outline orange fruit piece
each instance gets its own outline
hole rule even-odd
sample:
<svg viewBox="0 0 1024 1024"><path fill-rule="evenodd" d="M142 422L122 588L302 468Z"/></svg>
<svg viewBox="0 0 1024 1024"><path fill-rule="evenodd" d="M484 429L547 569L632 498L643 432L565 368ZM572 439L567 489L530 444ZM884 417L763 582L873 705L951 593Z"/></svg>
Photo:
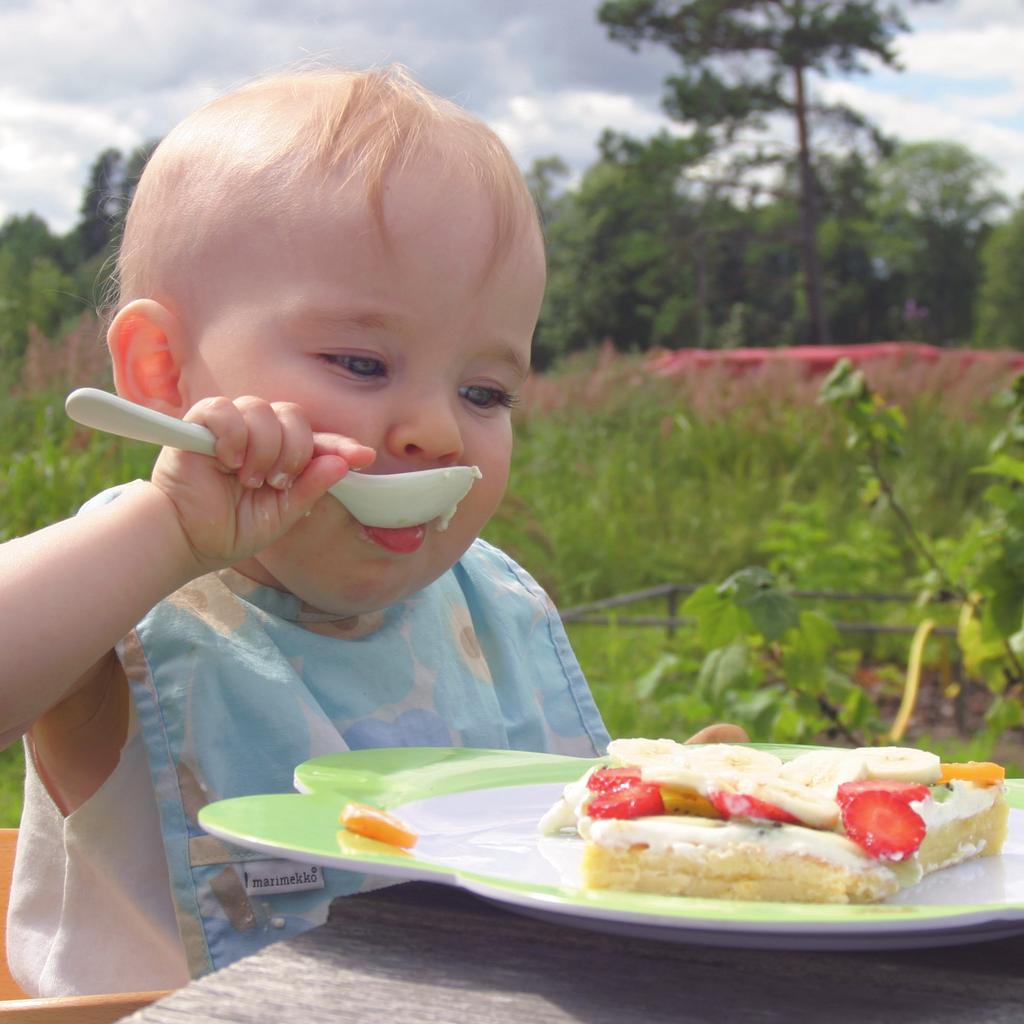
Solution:
<svg viewBox="0 0 1024 1024"><path fill-rule="evenodd" d="M661 793L666 814L715 818L721 818L722 814L715 807L710 800L692 789L676 789L661 787Z"/></svg>
<svg viewBox="0 0 1024 1024"><path fill-rule="evenodd" d="M419 836L395 816L378 808L352 801L343 808L339 821L346 829L359 835L400 848L406 849L414 846Z"/></svg>
<svg viewBox="0 0 1024 1024"><path fill-rule="evenodd" d="M970 761L961 763L941 763L940 768L941 774L939 783L946 783L953 780L959 780L970 781L983 784L993 784L1001 782L1005 779L1005 767L991 762Z"/></svg>

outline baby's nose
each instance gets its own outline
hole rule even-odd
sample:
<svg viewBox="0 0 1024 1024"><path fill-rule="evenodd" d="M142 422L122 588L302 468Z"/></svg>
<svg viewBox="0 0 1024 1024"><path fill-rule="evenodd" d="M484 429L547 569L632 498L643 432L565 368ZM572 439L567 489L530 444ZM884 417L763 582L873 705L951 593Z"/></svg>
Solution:
<svg viewBox="0 0 1024 1024"><path fill-rule="evenodd" d="M463 441L455 413L448 403L441 401L419 401L401 410L399 417L389 433L388 448L391 454L398 458L415 459L434 465L450 465L459 463L463 452Z"/></svg>

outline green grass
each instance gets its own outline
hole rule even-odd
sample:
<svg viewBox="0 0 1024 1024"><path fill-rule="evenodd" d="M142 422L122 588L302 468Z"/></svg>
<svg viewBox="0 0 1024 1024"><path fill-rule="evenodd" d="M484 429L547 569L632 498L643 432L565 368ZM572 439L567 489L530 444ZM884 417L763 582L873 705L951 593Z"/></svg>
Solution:
<svg viewBox="0 0 1024 1024"><path fill-rule="evenodd" d="M509 497L485 534L533 569L561 607L664 582L717 580L750 563L766 564L776 556L765 543L789 532L792 561L822 577L830 575L822 557L812 567L806 542L816 539L822 552L839 545L861 552L857 568L869 577L827 580L860 589L883 584L900 590L919 565L894 520L883 508L866 509L858 499L862 481L829 414L816 406L784 405L739 409L702 421L674 403L674 396L653 387L612 408L580 408L524 421L519 431ZM897 474L899 492L928 535L940 537L962 528L964 517L970 515L984 484L969 469L983 461L990 426L949 420L940 407L921 406L911 420L906 457ZM825 578L799 580L800 584L822 586Z"/></svg>
<svg viewBox="0 0 1024 1024"><path fill-rule="evenodd" d="M0 752L0 827L14 827L18 825L21 811L24 770L23 751L20 742Z"/></svg>
<svg viewBox="0 0 1024 1024"><path fill-rule="evenodd" d="M0 541L28 533L72 515L85 500L106 487L149 475L155 454L153 446L124 441L77 427L63 415L60 399L54 397L44 400L14 399L0 410L0 491L4 496L0 519Z"/></svg>

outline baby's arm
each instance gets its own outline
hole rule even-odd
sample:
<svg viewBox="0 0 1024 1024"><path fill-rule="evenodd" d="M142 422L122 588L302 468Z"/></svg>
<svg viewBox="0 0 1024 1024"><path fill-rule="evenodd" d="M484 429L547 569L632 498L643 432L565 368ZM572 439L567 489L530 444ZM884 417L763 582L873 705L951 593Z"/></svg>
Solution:
<svg viewBox="0 0 1024 1024"><path fill-rule="evenodd" d="M110 505L3 544L0 550L0 647L5 653L0 674L3 698L0 702L0 746L6 746L73 691L76 683L90 671L155 603L191 578L190 553L167 497L151 484L139 482L130 486Z"/></svg>
<svg viewBox="0 0 1024 1024"><path fill-rule="evenodd" d="M350 467L369 464L373 450L336 435L314 435L296 406L245 399L204 399L185 418L206 425L217 436L216 459L167 449L157 459L151 482L134 483L109 505L0 546L0 651L0 748L10 743L97 673L114 646L152 606L192 578L251 556L285 533Z"/></svg>

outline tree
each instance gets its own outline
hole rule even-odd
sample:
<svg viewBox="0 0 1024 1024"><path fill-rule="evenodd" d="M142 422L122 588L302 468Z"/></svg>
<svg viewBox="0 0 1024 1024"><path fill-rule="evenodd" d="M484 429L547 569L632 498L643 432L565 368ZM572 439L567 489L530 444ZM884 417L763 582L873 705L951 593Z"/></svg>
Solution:
<svg viewBox="0 0 1024 1024"><path fill-rule="evenodd" d="M19 360L28 343L30 327L34 326L45 333L51 334L57 330L63 320L77 311L72 287L64 269L64 251L61 238L51 234L45 222L35 214L9 217L0 228L0 364Z"/></svg>
<svg viewBox="0 0 1024 1024"><path fill-rule="evenodd" d="M600 159L586 171L578 187L561 197L555 218L547 225L549 283L536 346L539 361L612 339L620 349L644 349L653 344L699 343L702 330L702 278L711 280L710 242L698 236L698 202L686 188L682 170L704 156L690 140L661 135L644 143L607 131L600 141Z"/></svg>
<svg viewBox="0 0 1024 1024"><path fill-rule="evenodd" d="M74 231L79 249L79 260L86 262L98 256L106 257L119 240L126 215L140 177L157 143L150 141L139 146L127 155L117 148L108 148L100 153L91 165L88 181L83 191L79 221Z"/></svg>
<svg viewBox="0 0 1024 1024"><path fill-rule="evenodd" d="M980 253L994 219L1007 200L994 186L995 167L959 143L939 141L900 145L874 169L875 193L871 203L876 233L875 252L890 281L890 288L901 312L904 329L923 339L937 344L970 340L980 280Z"/></svg>
<svg viewBox="0 0 1024 1024"><path fill-rule="evenodd" d="M541 223L545 227L557 220L562 202L563 196L559 191L558 182L569 177L570 168L561 157L555 155L536 159L525 174L527 184L536 204Z"/></svg>
<svg viewBox="0 0 1024 1024"><path fill-rule="evenodd" d="M847 108L816 104L810 94L810 76L864 72L863 57L872 57L889 66L896 66L893 38L908 27L899 5L878 0L605 0L599 10L599 20L608 27L611 37L635 48L645 41L668 45L681 60L682 70L667 81L666 107L673 116L691 123L715 139L718 146L734 151L739 146L753 144L746 164L755 170L791 157L771 151L770 120L775 114L791 118L795 127L799 214L799 231L807 309L812 341L825 344L829 337L818 245L819 197L811 135L812 120L848 126L864 126L863 120Z"/></svg>
<svg viewBox="0 0 1024 1024"><path fill-rule="evenodd" d="M100 153L90 168L89 179L84 191L80 208L80 218L77 228L83 259L88 259L106 249L117 234L116 227L125 215L127 207L125 191L125 157L119 149L109 148Z"/></svg>
<svg viewBox="0 0 1024 1024"><path fill-rule="evenodd" d="M1024 206L1019 206L1008 221L995 227L982 249L983 281L980 291L977 320L977 343L984 346L1024 349L1024 274L1020 271L1024 263Z"/></svg>
<svg viewBox="0 0 1024 1024"><path fill-rule="evenodd" d="M19 363L28 344L32 328L48 339L55 338L108 290L114 247L120 239L124 218L140 176L156 144L150 141L126 155L114 148L105 149L94 161L83 193L79 223L65 236L53 235L43 219L34 214L9 217L0 227L0 364Z"/></svg>
<svg viewBox="0 0 1024 1024"><path fill-rule="evenodd" d="M887 339L901 335L902 319L898 317L899 304L892 294L893 282L879 256L880 229L874 218L874 202L877 185L873 164L856 151L848 154L819 158L817 168L824 199L818 237L824 275L829 282L828 314L831 338L841 344Z"/></svg>
<svg viewBox="0 0 1024 1024"><path fill-rule="evenodd" d="M775 345L798 342L807 311L792 283L800 276L799 260L792 244L798 211L786 196L740 203L730 180L707 182L693 172L708 154L698 137L679 138L665 133L643 141L607 131L600 141L601 158L586 171L578 185L551 199L551 188L535 182L539 167L529 174L535 194L548 213L546 224L549 282L535 348L539 366L558 355L612 340L619 349L696 346ZM860 265L850 258L851 275Z"/></svg>

